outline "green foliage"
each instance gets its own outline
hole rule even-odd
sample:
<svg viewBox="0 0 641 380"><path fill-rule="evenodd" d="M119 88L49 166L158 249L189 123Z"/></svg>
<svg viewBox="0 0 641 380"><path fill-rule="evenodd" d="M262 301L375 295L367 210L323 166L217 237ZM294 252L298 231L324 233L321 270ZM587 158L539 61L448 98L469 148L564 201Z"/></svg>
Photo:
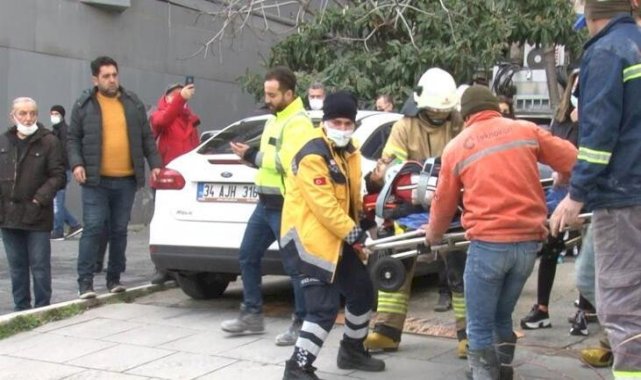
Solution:
<svg viewBox="0 0 641 380"><path fill-rule="evenodd" d="M567 44L578 46L581 36L571 29L575 16L570 2L566 0L483 0L479 1L459 0L442 0L447 12L437 0L414 0L407 8L393 0L352 2L357 5L328 8L324 14L300 26L298 31L273 47L265 68L281 64L290 67L297 73L302 93L312 81L320 81L330 88L348 89L354 91L360 99L372 101L377 94L390 93L398 104L405 100L421 74L430 67L437 66L449 71L459 83L470 82L475 73L481 72L488 75L495 63L508 58L510 44ZM258 99L262 97L262 76L248 71L240 80L244 88Z"/></svg>
<svg viewBox="0 0 641 380"><path fill-rule="evenodd" d="M21 315L12 319L8 322L0 325L0 339L3 339L23 331L28 331L47 323L50 322L62 320L81 313L86 309L79 304L73 304L61 308L53 309L40 313L25 315Z"/></svg>

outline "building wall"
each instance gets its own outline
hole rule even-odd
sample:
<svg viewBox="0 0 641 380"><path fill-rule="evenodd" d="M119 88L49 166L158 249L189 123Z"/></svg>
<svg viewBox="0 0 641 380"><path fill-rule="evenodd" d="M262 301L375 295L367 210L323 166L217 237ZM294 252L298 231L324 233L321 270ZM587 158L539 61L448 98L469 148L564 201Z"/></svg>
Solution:
<svg viewBox="0 0 641 380"><path fill-rule="evenodd" d="M98 55L107 55L119 62L121 85L135 92L149 107L154 106L168 83L183 82L186 75L194 75L197 91L190 104L202 121L200 131L218 129L251 113L256 108L252 97L242 91L236 79L248 69L258 69L262 56L267 56L270 47L280 35L257 31L264 19L257 17L250 18L248 26L241 32L232 33L229 29L222 44L214 43L206 56L200 49L222 26L222 20L216 20L193 9L209 12L220 10L215 3L203 0L131 0L130 7L122 12L113 12L76 0L7 0L2 2L0 17L0 113L3 124L8 125L8 116L11 99L20 96L36 98L40 108L40 120L49 128L48 111L52 104L62 104L70 113L73 102L83 90L91 86L89 62ZM139 196L133 218L133 222L146 222L151 210L143 210L143 204L150 203L143 196ZM74 183L68 191L68 205L76 215L80 214L79 188ZM270 22L270 29L276 32L285 31L287 27L276 22Z"/></svg>

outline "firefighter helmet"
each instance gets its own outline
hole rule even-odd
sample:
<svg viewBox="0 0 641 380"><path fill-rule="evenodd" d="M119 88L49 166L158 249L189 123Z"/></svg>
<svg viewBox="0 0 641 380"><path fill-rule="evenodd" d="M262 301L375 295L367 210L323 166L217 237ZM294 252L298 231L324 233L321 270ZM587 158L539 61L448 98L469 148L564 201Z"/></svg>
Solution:
<svg viewBox="0 0 641 380"><path fill-rule="evenodd" d="M431 68L422 75L414 92L414 98L419 109L427 109L437 111L451 111L456 107L458 100L456 92L457 88L453 77L447 72L439 68Z"/></svg>

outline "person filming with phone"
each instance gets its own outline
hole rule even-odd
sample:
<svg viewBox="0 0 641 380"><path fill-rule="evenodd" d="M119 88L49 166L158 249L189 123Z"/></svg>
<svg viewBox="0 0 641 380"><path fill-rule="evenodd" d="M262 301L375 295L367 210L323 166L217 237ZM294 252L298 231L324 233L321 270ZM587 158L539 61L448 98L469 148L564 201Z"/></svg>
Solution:
<svg viewBox="0 0 641 380"><path fill-rule="evenodd" d="M195 86L193 83L193 77L187 77L186 84L175 83L168 87L158 101L157 108L150 116L150 122L157 144L158 150L162 158L163 165L167 165L171 161L177 157L190 151L199 144L199 135L197 127L200 123L199 117L193 113L187 102L195 95Z"/></svg>
<svg viewBox="0 0 641 380"><path fill-rule="evenodd" d="M188 103L195 93L195 87L192 76L187 76L184 85L180 83L170 84L158 101L157 108L150 116L150 123L164 167L174 159L194 149L199 143L199 133L197 128L200 123L200 118L189 108ZM152 284L162 284L172 279L167 272L157 270L151 281Z"/></svg>

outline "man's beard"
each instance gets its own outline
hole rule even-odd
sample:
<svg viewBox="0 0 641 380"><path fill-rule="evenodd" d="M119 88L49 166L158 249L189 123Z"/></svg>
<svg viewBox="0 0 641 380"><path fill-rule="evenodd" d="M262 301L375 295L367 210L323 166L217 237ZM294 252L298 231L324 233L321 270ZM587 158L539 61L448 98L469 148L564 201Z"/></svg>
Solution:
<svg viewBox="0 0 641 380"><path fill-rule="evenodd" d="M109 97L116 97L119 91L118 87L117 87L113 90L112 90L109 88L98 87L99 92L103 95Z"/></svg>

